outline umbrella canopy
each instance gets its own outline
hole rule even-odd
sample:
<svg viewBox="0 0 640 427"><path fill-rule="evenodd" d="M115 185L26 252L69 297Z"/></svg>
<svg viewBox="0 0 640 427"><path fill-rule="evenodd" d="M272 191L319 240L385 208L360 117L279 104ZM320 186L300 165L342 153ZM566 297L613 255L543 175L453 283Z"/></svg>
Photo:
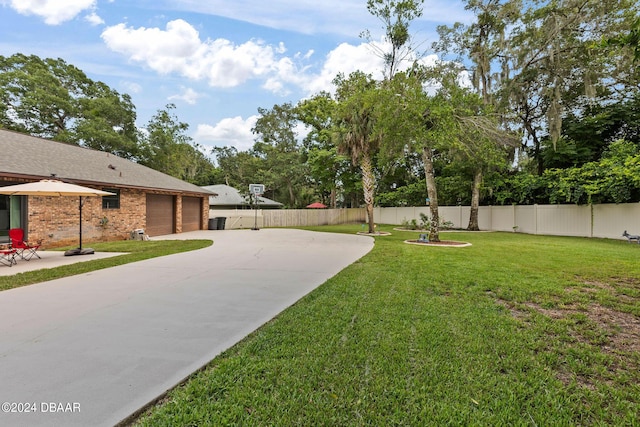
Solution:
<svg viewBox="0 0 640 427"><path fill-rule="evenodd" d="M4 187L0 187L0 194L7 195L21 195L44 196L104 196L113 195L113 193L103 191L64 182L57 180L52 180L46 179L40 181L22 184L18 184Z"/></svg>
<svg viewBox="0 0 640 427"><path fill-rule="evenodd" d="M41 181L22 184L18 184L4 187L0 187L0 194L6 195L27 196L74 196L79 197L79 248L65 252L65 255L70 255L89 254L93 253L93 249L82 249L82 208L83 204L82 197L97 196L106 196L113 195L113 193L103 191L55 180L46 179Z"/></svg>
<svg viewBox="0 0 640 427"><path fill-rule="evenodd" d="M306 208L319 209L327 208L327 206L319 202L314 202L314 203L307 205Z"/></svg>

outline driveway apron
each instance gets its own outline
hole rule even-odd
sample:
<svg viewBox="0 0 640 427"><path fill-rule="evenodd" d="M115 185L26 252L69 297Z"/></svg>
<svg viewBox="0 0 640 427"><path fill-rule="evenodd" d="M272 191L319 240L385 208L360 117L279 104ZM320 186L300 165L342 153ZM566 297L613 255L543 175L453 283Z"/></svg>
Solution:
<svg viewBox="0 0 640 427"><path fill-rule="evenodd" d="M281 229L202 231L159 237L165 239L207 238L215 242L210 248L157 258L15 289L0 292L0 425L23 426L113 426L178 383L344 268L369 252L373 246L373 238L362 236Z"/></svg>

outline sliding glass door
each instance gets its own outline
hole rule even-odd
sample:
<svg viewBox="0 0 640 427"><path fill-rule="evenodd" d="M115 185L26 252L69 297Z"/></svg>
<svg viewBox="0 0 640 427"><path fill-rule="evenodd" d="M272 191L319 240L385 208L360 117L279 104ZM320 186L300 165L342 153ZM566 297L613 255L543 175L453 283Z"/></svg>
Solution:
<svg viewBox="0 0 640 427"><path fill-rule="evenodd" d="M8 243L9 241L8 232L10 228L24 228L24 214L26 211L26 197L22 196L10 196L0 195L0 243Z"/></svg>

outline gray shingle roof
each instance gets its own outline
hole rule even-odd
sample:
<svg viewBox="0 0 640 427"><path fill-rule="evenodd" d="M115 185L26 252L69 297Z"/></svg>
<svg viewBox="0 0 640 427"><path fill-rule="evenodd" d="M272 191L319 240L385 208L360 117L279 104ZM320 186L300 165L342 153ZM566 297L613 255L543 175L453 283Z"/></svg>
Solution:
<svg viewBox="0 0 640 427"><path fill-rule="evenodd" d="M172 192L206 194L211 193L197 186L109 153L69 144L39 138L11 131L0 129L0 174L36 179L51 178L54 174L57 179L74 181L76 183L107 185L153 190L164 190Z"/></svg>
<svg viewBox="0 0 640 427"><path fill-rule="evenodd" d="M202 188L217 194L216 196L209 196L209 202L210 206L250 206L250 204L246 197L240 194L239 190L230 186L222 184L206 186L202 187ZM278 206L279 208L283 204L261 196L258 196L258 204L263 207L267 206L274 207Z"/></svg>

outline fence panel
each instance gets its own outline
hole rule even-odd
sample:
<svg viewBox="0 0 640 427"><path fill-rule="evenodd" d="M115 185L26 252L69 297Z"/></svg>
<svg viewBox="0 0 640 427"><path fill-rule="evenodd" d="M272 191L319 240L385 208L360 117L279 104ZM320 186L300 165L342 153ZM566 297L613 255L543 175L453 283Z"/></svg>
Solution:
<svg viewBox="0 0 640 427"><path fill-rule="evenodd" d="M261 213L264 219L264 227L281 227L304 226L337 225L339 224L365 222L365 209L355 208L357 209L296 209L268 210L262 210Z"/></svg>
<svg viewBox="0 0 640 427"><path fill-rule="evenodd" d="M537 205L537 234L589 237L591 236L591 209L590 205L581 206L575 205Z"/></svg>
<svg viewBox="0 0 640 427"><path fill-rule="evenodd" d="M453 228L466 228L468 225L470 214L470 207L464 206L444 206L438 208L438 213L441 223L447 222L451 223Z"/></svg>
<svg viewBox="0 0 640 427"><path fill-rule="evenodd" d="M640 234L640 203L616 205L612 204L587 206L567 205L493 206L480 206L479 211L479 226L481 230L512 232L517 225L516 231L525 233L538 234L623 239L622 233L625 229L631 234ZM366 212L364 208L337 209L261 210L257 212L251 210L210 210L210 217L226 217L226 229L251 228L257 222L258 227L282 227L331 225L366 222ZM420 212L430 216L429 206L382 208L378 207L373 210L376 223L398 225L413 220L420 221ZM470 212L470 206L443 206L439 208L440 220L451 222L454 228L467 228Z"/></svg>
<svg viewBox="0 0 640 427"><path fill-rule="evenodd" d="M209 218L220 217L226 217L225 229L253 228L257 223L258 228L265 227L288 227L303 226L336 225L340 224L366 222L365 210L360 208L355 209L299 209L295 210L291 209L265 210L240 210L236 209L230 210L209 210Z"/></svg>
<svg viewBox="0 0 640 427"><path fill-rule="evenodd" d="M537 206L535 205L533 206L529 205L527 206L513 206L513 223L512 227L511 227L513 231L522 232L532 234L537 234Z"/></svg>
<svg viewBox="0 0 640 427"><path fill-rule="evenodd" d="M480 230L491 230L492 220L492 206L479 206L478 221Z"/></svg>
<svg viewBox="0 0 640 427"><path fill-rule="evenodd" d="M633 204L622 204L616 205L612 204L596 205L593 206L593 237L622 238L623 231L627 230L629 234L640 235L640 204L635 203Z"/></svg>
<svg viewBox="0 0 640 427"><path fill-rule="evenodd" d="M374 222L382 224L401 224L404 222L409 222L414 219L419 223L420 217L420 212L424 212L428 214L428 208L422 211L422 207L399 207L391 209L376 207L378 208L374 208Z"/></svg>
<svg viewBox="0 0 640 427"><path fill-rule="evenodd" d="M489 230L496 231L513 231L513 227L515 226L515 206L495 206L491 208L491 219L490 226Z"/></svg>

